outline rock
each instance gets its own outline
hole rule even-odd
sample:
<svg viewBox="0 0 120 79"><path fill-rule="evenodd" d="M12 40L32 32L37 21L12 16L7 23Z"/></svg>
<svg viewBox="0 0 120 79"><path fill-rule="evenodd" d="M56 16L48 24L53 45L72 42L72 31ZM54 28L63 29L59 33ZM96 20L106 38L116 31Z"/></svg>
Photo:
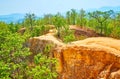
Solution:
<svg viewBox="0 0 120 79"><path fill-rule="evenodd" d="M46 46L50 46L50 53L57 47L59 46L60 47L64 45L64 44L60 42L60 39L59 41L53 36L54 35L50 33L42 36L30 38L28 42L28 47L29 47L31 52L33 53L30 59L32 60L34 56L35 55L39 53L43 53L44 49L45 51Z"/></svg>
<svg viewBox="0 0 120 79"><path fill-rule="evenodd" d="M111 73L109 79L120 79L120 70L116 71L115 71Z"/></svg>
<svg viewBox="0 0 120 79"><path fill-rule="evenodd" d="M30 42L30 48L33 53L39 52L44 50L44 49L47 44L51 44L53 45L51 49L52 49L51 51L58 60L59 64L59 66L57 66L57 71L59 74L59 75L58 79L120 79L120 40L118 40L110 38L100 37L88 38L82 41L78 41L72 42L69 44L65 44L60 41L51 35L49 34L47 35L45 35L38 37L31 38L29 42Z"/></svg>
<svg viewBox="0 0 120 79"><path fill-rule="evenodd" d="M26 28L24 27L20 29L19 28L18 33L19 33L23 35L26 30Z"/></svg>
<svg viewBox="0 0 120 79"><path fill-rule="evenodd" d="M38 52L42 52L44 49L46 45L51 44L52 45L52 49L53 48L60 46L63 46L64 44L59 41L61 40L57 41L59 40L53 36L49 34L45 35L37 37L30 38L29 42L30 46L29 46L31 51L35 53Z"/></svg>

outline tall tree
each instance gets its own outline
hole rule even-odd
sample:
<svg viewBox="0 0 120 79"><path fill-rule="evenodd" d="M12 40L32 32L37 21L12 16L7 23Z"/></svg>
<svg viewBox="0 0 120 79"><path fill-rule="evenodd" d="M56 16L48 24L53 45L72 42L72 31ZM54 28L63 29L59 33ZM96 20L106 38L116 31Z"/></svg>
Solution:
<svg viewBox="0 0 120 79"><path fill-rule="evenodd" d="M53 24L52 20L53 16L52 14L45 14L43 19L44 19L45 24Z"/></svg>
<svg viewBox="0 0 120 79"><path fill-rule="evenodd" d="M71 24L70 21L70 15L71 17L70 12L71 11L67 11L66 14L67 23L70 24Z"/></svg>
<svg viewBox="0 0 120 79"><path fill-rule="evenodd" d="M62 28L63 26L64 28L65 22L64 16L63 18L59 12L56 16L55 14L54 20L54 24L57 30L57 35L60 39L60 32Z"/></svg>
<svg viewBox="0 0 120 79"><path fill-rule="evenodd" d="M100 34L103 34L103 30L104 26L103 28L103 23L107 21L110 17L113 12L114 11L110 10L108 11L103 12L101 11L96 11L89 13L90 17L94 18L95 19L96 19L99 24L100 30Z"/></svg>
<svg viewBox="0 0 120 79"><path fill-rule="evenodd" d="M76 21L77 13L75 9L71 9L71 14L72 24L75 25L76 23Z"/></svg>
<svg viewBox="0 0 120 79"><path fill-rule="evenodd" d="M120 13L117 13L116 18L116 26L119 26L120 28Z"/></svg>
<svg viewBox="0 0 120 79"><path fill-rule="evenodd" d="M85 17L86 15L85 10L81 9L79 15L78 16L78 20L77 20L79 25L82 27L85 25L86 21Z"/></svg>
<svg viewBox="0 0 120 79"><path fill-rule="evenodd" d="M26 25L27 23L28 27L29 25L31 30L32 30L35 23L35 14L31 13L33 14L30 13L27 13L25 17L25 21L24 21Z"/></svg>

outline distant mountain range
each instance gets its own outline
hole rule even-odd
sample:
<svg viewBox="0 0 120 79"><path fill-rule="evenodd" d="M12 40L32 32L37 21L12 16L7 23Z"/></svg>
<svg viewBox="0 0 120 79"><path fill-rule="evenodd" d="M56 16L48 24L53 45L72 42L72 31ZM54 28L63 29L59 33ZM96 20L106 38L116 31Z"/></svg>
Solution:
<svg viewBox="0 0 120 79"><path fill-rule="evenodd" d="M24 19L26 14L17 13L13 13L13 14L4 15L0 15L0 21L6 22L7 23L11 23L11 22L15 23L19 23L23 22ZM37 19L40 17L36 16L36 20Z"/></svg>
<svg viewBox="0 0 120 79"><path fill-rule="evenodd" d="M15 13L14 14L4 15L0 15L0 21L3 21L7 23L14 22L14 23L18 22L22 22L24 18L25 14Z"/></svg>
<svg viewBox="0 0 120 79"><path fill-rule="evenodd" d="M7 23L14 22L14 23L18 22L22 22L24 20L25 14L15 13L7 15L0 15L0 21L3 21ZM87 12L91 12L96 10L105 11L112 10L116 12L120 12L120 6L116 7L102 7L97 9L95 8L86 10ZM41 17L43 16L38 16Z"/></svg>

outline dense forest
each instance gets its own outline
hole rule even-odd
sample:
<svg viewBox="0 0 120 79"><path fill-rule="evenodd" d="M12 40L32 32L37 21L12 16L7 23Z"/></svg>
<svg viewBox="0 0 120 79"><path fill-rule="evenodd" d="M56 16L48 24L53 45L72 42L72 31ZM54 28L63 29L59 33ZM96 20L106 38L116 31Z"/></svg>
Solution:
<svg viewBox="0 0 120 79"><path fill-rule="evenodd" d="M53 58L47 57L49 56L45 55L49 53L50 46L47 46L45 50L43 52L45 53L38 52L38 54L34 55L33 61L31 61L30 57L33 55L28 46L27 47L27 42L29 39L30 38L40 36L48 33L50 29L56 29L57 32L55 36L56 37L66 43L77 40L81 40L86 38L89 36L81 35L75 35L75 30L70 30L69 26L71 25L74 26L74 25L86 31L87 30L95 31L93 32L99 35L98 36L110 37L118 39L120 39L120 12L115 12L111 10L107 11L100 11L86 12L86 11L82 9L78 11L74 10L76 9L72 9L69 11L67 11L65 15L63 15L60 13L54 14L56 15L50 14L46 14L42 17L40 18L36 18L36 15L33 13L27 13L22 23L10 23L0 22L0 79L56 79L58 74L57 73L55 70L55 66L53 65L57 64L57 60ZM51 66L52 64L52 68Z"/></svg>

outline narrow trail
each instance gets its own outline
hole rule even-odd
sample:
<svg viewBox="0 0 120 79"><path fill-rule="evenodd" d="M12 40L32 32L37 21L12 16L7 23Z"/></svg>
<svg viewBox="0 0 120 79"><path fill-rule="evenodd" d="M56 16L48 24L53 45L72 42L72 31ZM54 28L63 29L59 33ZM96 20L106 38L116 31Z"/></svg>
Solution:
<svg viewBox="0 0 120 79"><path fill-rule="evenodd" d="M75 30L75 35L84 35L88 37L96 37L101 36L99 35L94 31L90 29L86 28L82 28L75 25L69 25L69 29L71 30ZM50 29L48 34L49 34L53 35L57 33L57 30L56 30L54 25L51 25L49 26L53 28L51 29Z"/></svg>

